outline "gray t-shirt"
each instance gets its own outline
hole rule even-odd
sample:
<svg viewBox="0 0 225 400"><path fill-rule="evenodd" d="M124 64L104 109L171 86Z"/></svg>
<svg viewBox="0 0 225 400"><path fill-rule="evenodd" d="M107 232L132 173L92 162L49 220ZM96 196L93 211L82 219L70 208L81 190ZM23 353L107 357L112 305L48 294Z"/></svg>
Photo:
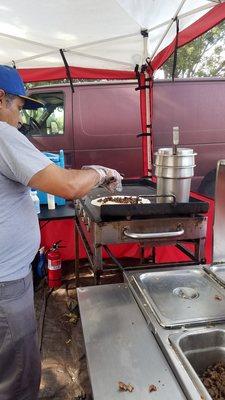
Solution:
<svg viewBox="0 0 225 400"><path fill-rule="evenodd" d="M29 272L30 265L40 245L40 234L38 220L30 194L30 190L27 186L32 176L52 163L49 159L40 152L30 143L28 139L15 128L3 122L0 122L0 282L18 279L25 277Z"/></svg>

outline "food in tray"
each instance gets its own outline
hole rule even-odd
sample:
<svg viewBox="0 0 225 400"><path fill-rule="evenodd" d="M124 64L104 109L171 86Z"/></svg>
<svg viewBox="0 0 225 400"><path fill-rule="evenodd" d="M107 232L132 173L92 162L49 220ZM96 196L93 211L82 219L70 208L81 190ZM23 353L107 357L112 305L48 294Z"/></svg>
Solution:
<svg viewBox="0 0 225 400"><path fill-rule="evenodd" d="M224 400L225 398L225 364L223 361L219 361L219 362L208 367L204 372L201 378L202 381L204 385L208 391L213 400Z"/></svg>
<svg viewBox="0 0 225 400"><path fill-rule="evenodd" d="M102 199L97 200L103 204L106 204L110 202L110 203L112 202L118 204L136 204L137 202L137 198L128 196L120 196L114 197L116 196L111 196L109 197L105 197L102 201ZM141 202L140 200L139 202Z"/></svg>
<svg viewBox="0 0 225 400"><path fill-rule="evenodd" d="M135 389L134 388L130 383L126 384L124 382L120 381L118 382L119 390L120 391L126 391L131 392Z"/></svg>
<svg viewBox="0 0 225 400"><path fill-rule="evenodd" d="M157 391L157 387L153 384L149 385L149 391L150 393L156 391Z"/></svg>
<svg viewBox="0 0 225 400"><path fill-rule="evenodd" d="M223 300L222 296L216 294L214 298L216 299L214 300L222 301Z"/></svg>
<svg viewBox="0 0 225 400"><path fill-rule="evenodd" d="M142 197L138 197L138 204L137 201L137 196L109 196L107 197L103 197L97 198L91 201L91 204L96 206L109 205L122 204L126 205L145 204L149 204L150 202L151 201L147 198Z"/></svg>

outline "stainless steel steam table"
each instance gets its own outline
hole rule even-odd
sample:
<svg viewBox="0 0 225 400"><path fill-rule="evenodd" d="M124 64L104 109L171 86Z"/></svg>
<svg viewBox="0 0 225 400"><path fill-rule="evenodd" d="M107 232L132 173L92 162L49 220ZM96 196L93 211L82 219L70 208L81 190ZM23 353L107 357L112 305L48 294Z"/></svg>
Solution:
<svg viewBox="0 0 225 400"><path fill-rule="evenodd" d="M83 288L78 288L78 298L79 302L90 377L94 400L103 400L131 399L131 392L121 393L118 388L118 382L130 383L134 388L132 399L145 400L149 399L149 385L155 385L157 390L151 394L155 399L166 400L176 399L199 400L212 400L211 396L202 383L200 377L209 366L225 360L225 281L218 282L210 270L206 272L202 266L176 268L167 268L160 270L125 272L126 283Z"/></svg>
<svg viewBox="0 0 225 400"><path fill-rule="evenodd" d="M149 399L172 400L186 399L191 400L210 400L218 398L224 399L225 385L221 385L222 376L215 378L217 386L208 383L206 388L200 379L208 367L225 361L225 253L224 249L225 227L225 160L218 162L215 207L213 264L204 267L200 265L168 268L124 272L125 283L78 289L78 295L90 376L94 400L109 400L126 399L145 400ZM133 385L134 393L118 392L118 381ZM148 391L148 385L155 385L157 390L152 393Z"/></svg>
<svg viewBox="0 0 225 400"><path fill-rule="evenodd" d="M160 400L179 400L186 399L169 365L159 347L156 340L147 325L127 285L123 284L108 285L82 288L78 288L78 296L85 342L89 373L94 400L147 400L151 399ZM134 385L134 392L119 392L118 387L118 381ZM153 383L158 390L149 394L149 387Z"/></svg>

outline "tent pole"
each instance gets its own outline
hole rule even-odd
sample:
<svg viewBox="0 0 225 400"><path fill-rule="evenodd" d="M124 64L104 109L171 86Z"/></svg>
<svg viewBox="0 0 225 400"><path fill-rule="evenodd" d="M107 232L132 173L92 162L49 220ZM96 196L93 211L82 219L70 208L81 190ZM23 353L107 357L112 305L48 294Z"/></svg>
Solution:
<svg viewBox="0 0 225 400"><path fill-rule="evenodd" d="M141 31L143 38L143 51L142 66L140 76L140 97L141 111L142 133L142 151L143 171L143 175L148 177L152 177L152 151L151 128L151 120L150 89L150 82L151 78L149 74L148 67L146 63L148 56L148 33L147 29Z"/></svg>
<svg viewBox="0 0 225 400"><path fill-rule="evenodd" d="M173 17L167 27L159 42L155 48L152 54L151 55L151 60L152 60L166 36L174 22L177 18L179 13L186 1L187 0L182 0Z"/></svg>
<svg viewBox="0 0 225 400"><path fill-rule="evenodd" d="M145 81L145 77L143 72L139 74L139 81L140 99L140 103L141 123L142 133L137 137L141 136L142 140L142 172L143 176L148 176L148 167L147 150L146 121L146 96Z"/></svg>
<svg viewBox="0 0 225 400"><path fill-rule="evenodd" d="M146 61L147 63L148 53L148 32L149 31L145 30L141 32L143 37L143 57L144 57L142 65L142 70L144 79L145 95L145 109L146 123L145 130L146 134L145 149L145 159L146 161L144 167L144 176L147 176L152 177L152 151L151 128L151 115L150 108L151 110L150 99L150 77L147 66Z"/></svg>
<svg viewBox="0 0 225 400"><path fill-rule="evenodd" d="M145 93L146 91L145 99L146 105L145 103L146 111L146 138L146 154L147 168L146 175L150 177L152 177L152 161L153 163L152 156L152 151L151 132L151 123L150 106L151 108L150 101L150 89L149 85L150 81L150 77L146 69L144 73L145 83L145 88L146 86Z"/></svg>
<svg viewBox="0 0 225 400"><path fill-rule="evenodd" d="M131 63L125 62L121 62L116 60L103 57L95 56L89 54L85 54L80 52L68 50L69 52L73 54L78 55L81 57L83 57L96 60L110 62L119 65L124 66L131 67L134 65Z"/></svg>
<svg viewBox="0 0 225 400"><path fill-rule="evenodd" d="M152 131L152 127L151 123L152 115L152 84L153 82L152 77L146 69L146 65L139 75L139 80L140 100L141 121L142 133L137 135L142 138L142 169L144 177L152 177L153 163L153 152Z"/></svg>
<svg viewBox="0 0 225 400"><path fill-rule="evenodd" d="M153 176L154 153L154 149L153 134L152 126L153 108L153 81L154 83L153 74L153 70L150 68L147 69L148 73L148 78L147 76L148 82L148 94L147 103L149 115L149 123L147 127L149 134L148 139L149 137L149 163L148 168L149 172L149 176ZM150 73L148 72L151 71Z"/></svg>
<svg viewBox="0 0 225 400"><path fill-rule="evenodd" d="M179 15L179 20L180 20L194 14L207 9L215 7L213 4L208 4L194 9L190 11L180 14ZM148 33L150 33L164 26L169 24L171 21L171 19L165 21L160 24L156 25L153 27L148 29Z"/></svg>

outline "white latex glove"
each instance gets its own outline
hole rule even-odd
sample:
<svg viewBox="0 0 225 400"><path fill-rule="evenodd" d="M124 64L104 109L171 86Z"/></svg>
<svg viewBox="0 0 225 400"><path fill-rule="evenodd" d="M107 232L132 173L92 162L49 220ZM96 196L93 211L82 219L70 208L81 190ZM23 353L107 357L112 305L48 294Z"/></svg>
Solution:
<svg viewBox="0 0 225 400"><path fill-rule="evenodd" d="M122 191L122 180L123 178L116 170L108 168L103 166L95 165L86 165L81 168L83 169L93 169L97 172L98 172L100 178L97 186L98 186L102 185L107 187L111 192L114 192L115 190L120 191Z"/></svg>

